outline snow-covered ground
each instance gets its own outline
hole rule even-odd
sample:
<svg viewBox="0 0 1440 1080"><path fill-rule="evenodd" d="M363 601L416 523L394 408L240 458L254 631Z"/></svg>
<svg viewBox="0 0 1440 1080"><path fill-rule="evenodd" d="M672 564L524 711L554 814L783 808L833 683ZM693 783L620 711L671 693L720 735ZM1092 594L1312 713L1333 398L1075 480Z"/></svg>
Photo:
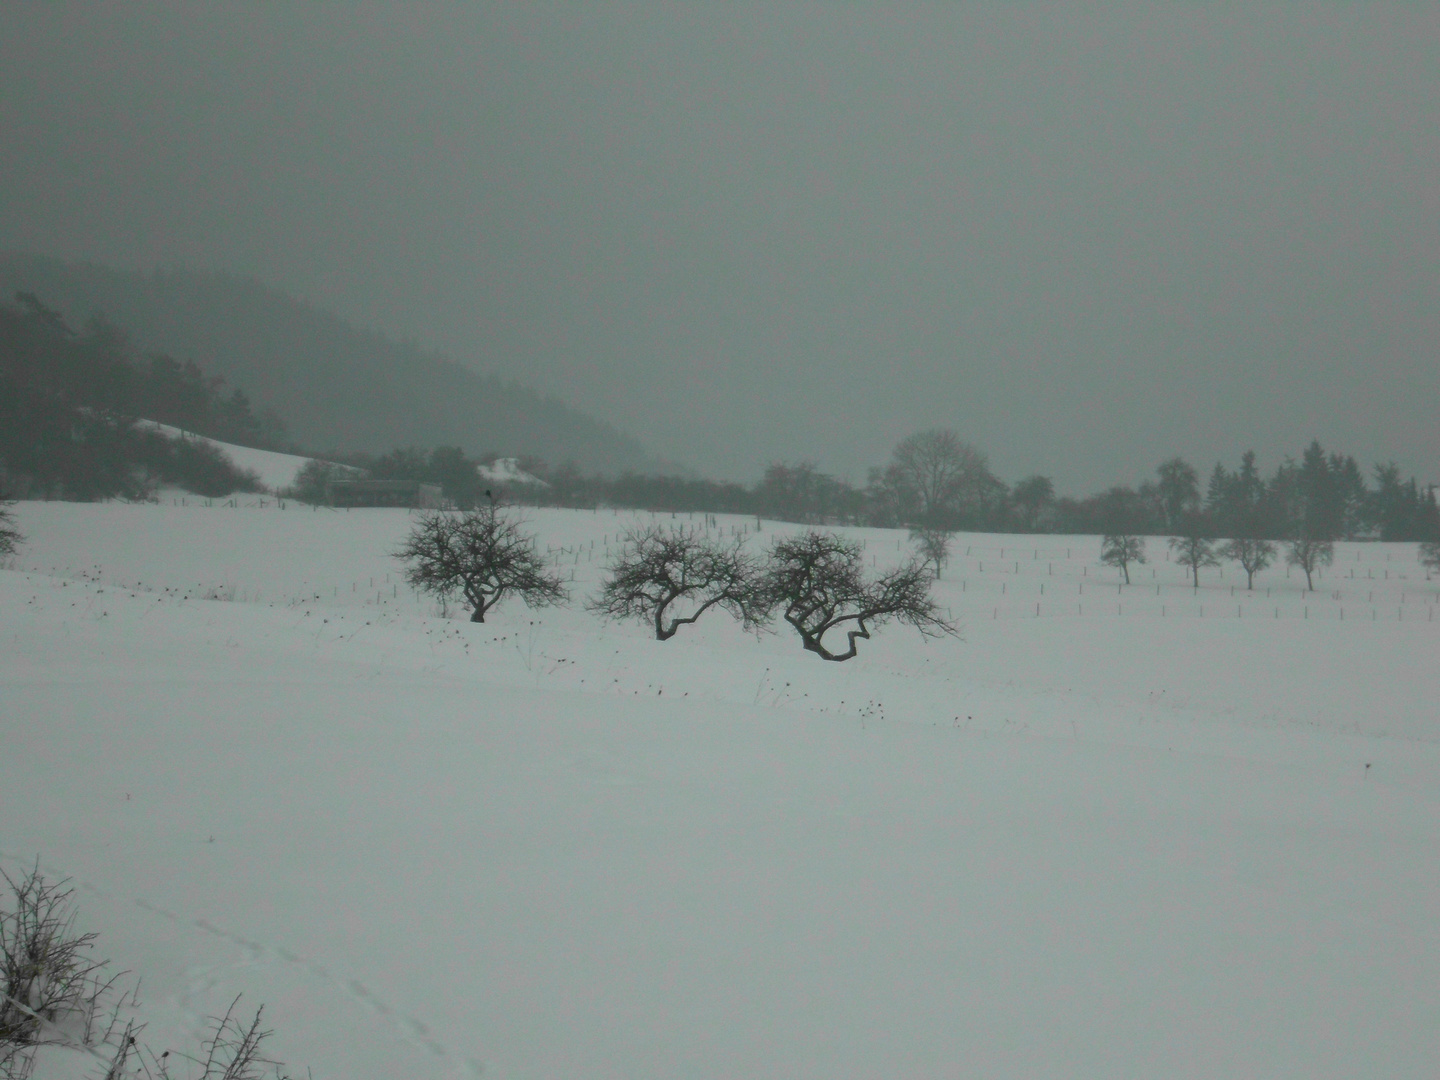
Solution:
<svg viewBox="0 0 1440 1080"><path fill-rule="evenodd" d="M1315 594L1277 567L1246 592L1236 566L1204 573L1197 593L1159 547L1128 589L1096 563L1096 538L962 536L936 595L964 627L964 640L927 641L891 626L846 665L820 662L784 630L755 640L716 616L660 644L637 625L601 625L579 605L536 612L508 603L485 626L438 618L433 601L409 593L389 555L412 521L407 512L237 505L231 507L19 504L25 547L0 578L0 861L12 871L35 857L81 884L82 928L100 931L103 953L137 974L148 1043L181 1048L239 993L265 1009L275 1057L328 1077L1270 1077L1432 1077L1440 1053L1440 748L1437 583L1425 580L1411 545L1343 545ZM530 525L586 595L632 514L531 511ZM903 533L853 529L879 568L906 554ZM755 522L720 517L727 535ZM787 528L766 522L758 544Z"/></svg>

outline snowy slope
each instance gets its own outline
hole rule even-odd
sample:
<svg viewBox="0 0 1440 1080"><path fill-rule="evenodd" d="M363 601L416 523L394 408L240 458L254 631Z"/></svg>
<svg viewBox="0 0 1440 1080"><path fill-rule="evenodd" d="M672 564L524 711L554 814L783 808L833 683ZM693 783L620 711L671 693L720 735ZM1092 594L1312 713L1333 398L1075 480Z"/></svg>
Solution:
<svg viewBox="0 0 1440 1080"><path fill-rule="evenodd" d="M168 425L152 421L142 421L147 425L174 437L200 439L220 449L240 469L254 472L268 491L275 492L291 487L299 470L310 458L241 446L199 436ZM476 466L477 475L487 483L546 486L545 482L522 469L516 457L498 458L492 464ZM334 465L339 469L361 475L363 471L349 466Z"/></svg>
<svg viewBox="0 0 1440 1080"><path fill-rule="evenodd" d="M152 421L144 421L144 423L173 437L183 437L202 440L220 449L240 469L253 472L259 476L261 484L270 491L277 491L292 486L298 471L309 458L236 445L195 435L172 426Z"/></svg>
<svg viewBox="0 0 1440 1080"><path fill-rule="evenodd" d="M600 625L578 607L534 613L508 604L485 626L436 618L432 603L408 594L387 556L411 521L405 512L20 504L27 546L0 582L1 685L0 846L7 869L34 855L85 883L83 919L115 961L140 973L149 1036L175 1046L238 993L266 1006L275 1056L320 1076L659 1077L1430 1076L1440 1048L1440 904L1436 592L1405 545L1344 546L1320 593L1307 595L1278 569L1260 579L1271 595L1233 596L1214 570L1196 594L1162 557L1149 581L1123 590L1094 563L1095 538L965 537L936 594L965 626L965 641L925 642L891 627L850 664L822 664L782 633L753 640L717 619L662 645L637 626ZM534 511L531 525L585 593L629 515ZM904 555L899 533L856 529L879 567Z"/></svg>
<svg viewBox="0 0 1440 1080"><path fill-rule="evenodd" d="M299 470L309 459L304 457L217 442L215 443L240 469L254 472L259 476L261 484L270 491L280 491L292 486Z"/></svg>

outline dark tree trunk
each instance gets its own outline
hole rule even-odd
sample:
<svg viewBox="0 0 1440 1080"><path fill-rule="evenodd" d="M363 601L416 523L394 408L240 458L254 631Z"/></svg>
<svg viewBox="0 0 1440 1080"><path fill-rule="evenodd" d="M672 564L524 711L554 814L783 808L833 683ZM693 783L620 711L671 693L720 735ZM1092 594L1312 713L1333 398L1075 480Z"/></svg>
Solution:
<svg viewBox="0 0 1440 1080"><path fill-rule="evenodd" d="M695 624L706 611L719 602L719 598L713 598L700 605L698 609L691 615L686 617L678 617L671 620L667 629L664 624L664 613L670 603L679 598L679 593L669 599L656 611L654 619L657 640L669 640L677 633L679 626Z"/></svg>
<svg viewBox="0 0 1440 1080"><path fill-rule="evenodd" d="M656 607L654 614L654 626L657 640L664 641L674 636L678 629L678 623L672 622L667 630L664 620L665 612L677 596L664 597Z"/></svg>
<svg viewBox="0 0 1440 1080"><path fill-rule="evenodd" d="M799 633L802 639L802 644L805 649L813 652L826 661L841 662L854 658L858 653L858 639L869 639L870 634L862 625L859 630L847 632L848 650L843 653L833 653L823 645L821 639L830 626L821 629L817 635L806 630L797 622L787 618Z"/></svg>

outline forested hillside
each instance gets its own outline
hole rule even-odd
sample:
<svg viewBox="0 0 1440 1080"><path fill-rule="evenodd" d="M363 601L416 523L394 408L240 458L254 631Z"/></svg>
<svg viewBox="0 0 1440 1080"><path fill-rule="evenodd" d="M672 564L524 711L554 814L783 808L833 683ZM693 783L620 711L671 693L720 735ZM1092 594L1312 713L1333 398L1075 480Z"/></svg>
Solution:
<svg viewBox="0 0 1440 1080"><path fill-rule="evenodd" d="M138 349L195 358L209 371L246 390L259 412L270 410L282 418L294 442L316 452L333 449L381 453L398 446L456 445L473 454L532 455L553 462L576 461L586 472L657 471L662 467L634 439L562 403L500 379L476 373L451 360L359 328L250 279L215 273L168 271L144 274L21 254L0 254L0 297L32 292L79 326L98 313L127 330Z"/></svg>
<svg viewBox="0 0 1440 1080"><path fill-rule="evenodd" d="M215 445L203 439L171 436L139 418L168 422L194 433L255 443L276 439L284 433L276 420L255 417L244 394L194 365L159 353L141 356L132 351L122 331L102 319L92 319L79 332L32 294L19 292L13 302L0 301L0 497L12 495L85 500L112 497L148 499L160 485L173 485L211 497L260 488L256 477L238 470Z"/></svg>

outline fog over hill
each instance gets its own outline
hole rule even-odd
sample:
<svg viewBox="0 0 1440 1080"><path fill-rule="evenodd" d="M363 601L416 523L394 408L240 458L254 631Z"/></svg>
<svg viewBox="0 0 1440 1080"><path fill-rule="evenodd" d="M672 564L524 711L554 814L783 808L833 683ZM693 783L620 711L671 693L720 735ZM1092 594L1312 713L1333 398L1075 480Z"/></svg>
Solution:
<svg viewBox="0 0 1440 1080"><path fill-rule="evenodd" d="M1440 8L1382 0L1358 4L1020 4L844 5L841 12L805 4L411 4L346 4L0 4L0 248L135 268L212 267L249 275L354 320L556 397L643 438L652 452L751 483L772 463L808 461L853 485L912 432L949 427L988 454L999 477L1045 474L1067 493L1137 483L1177 454L1204 470L1246 448L1272 464L1312 440L1437 480L1440 294Z"/></svg>
<svg viewBox="0 0 1440 1080"><path fill-rule="evenodd" d="M536 455L554 464L574 459L584 471L674 472L631 437L555 399L492 376L477 373L448 358L356 326L252 279L211 272L168 270L147 274L20 253L0 253L0 289L8 297L18 290L32 292L76 326L100 313L131 335L137 348L166 352L197 363L242 390L261 408L271 408L283 418L294 441L311 450L339 449L381 453L398 446L456 445L473 454Z"/></svg>

